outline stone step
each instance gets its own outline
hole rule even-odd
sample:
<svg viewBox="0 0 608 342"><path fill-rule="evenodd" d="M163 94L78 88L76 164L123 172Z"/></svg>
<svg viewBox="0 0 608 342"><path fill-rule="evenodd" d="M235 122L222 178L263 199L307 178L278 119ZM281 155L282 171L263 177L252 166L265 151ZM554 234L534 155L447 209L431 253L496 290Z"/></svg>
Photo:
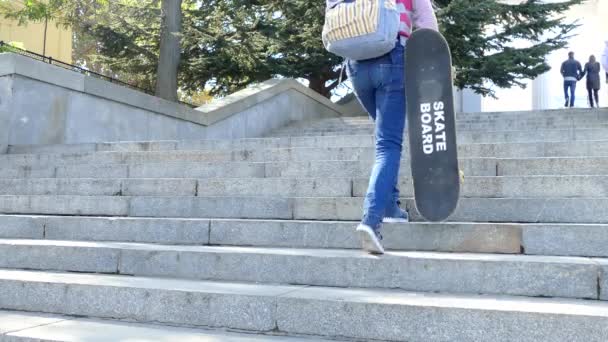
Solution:
<svg viewBox="0 0 608 342"><path fill-rule="evenodd" d="M463 122L457 121L456 125L456 129L459 134L471 134L471 132L496 131L522 131L531 133L535 130L561 130L584 129L604 129L608 128L608 114L607 117L601 120L581 121L585 119L578 119L554 121L544 121L546 122L525 120L521 121L516 120L488 121L479 121ZM375 124L371 122L354 124L329 124L301 125L290 127L286 127L273 132L270 136L278 136L308 134L318 132L324 134L332 132L370 133L374 133Z"/></svg>
<svg viewBox="0 0 608 342"><path fill-rule="evenodd" d="M0 215L0 238L11 239L36 239L127 242L194 245L215 245L298 248L360 249L360 243L354 232L356 222L281 221L277 220L223 220L160 218L120 218L65 216L22 216ZM461 223L450 224L411 223L386 225L383 230L386 248L393 250L409 250L455 252L501 253L518 254L522 251L522 226L517 224L489 224ZM571 244L562 246L560 237L551 235L551 229L569 231L569 226L547 226L534 226L536 234L524 235L530 245L523 246L526 251L534 252L535 247L551 246L556 255L564 248L569 248L574 256L581 251L592 251L598 254L580 254L580 256L597 256L608 255L608 245L596 243L603 232L599 226L582 226L575 231L594 238L588 241L581 239L577 249Z"/></svg>
<svg viewBox="0 0 608 342"><path fill-rule="evenodd" d="M0 164L8 166L35 166L89 164L120 164L153 163L196 162L218 163L223 162L264 162L309 160L303 158L322 158L316 160L330 160L340 158L337 160L355 160L357 152L369 154L368 150L373 152L372 148L347 148L343 150L332 148L319 149L313 148L300 148L296 149L274 149L252 150L218 151L173 151L151 152L99 152L68 154L49 154L35 155L31 154L11 155L0 155ZM335 158L323 158L332 156ZM366 155L367 159L372 158Z"/></svg>
<svg viewBox="0 0 608 342"><path fill-rule="evenodd" d="M604 206L608 205L608 199L604 198L525 198L461 198L457 210L448 220L452 222L511 222L534 223L608 223L608 214L603 214ZM360 220L363 198L352 197L350 198L298 198L294 200L294 219L329 220ZM422 219L417 212L413 199L402 199L403 204L407 207L413 221L418 221Z"/></svg>
<svg viewBox="0 0 608 342"><path fill-rule="evenodd" d="M31 214L54 215L159 217L263 219L329 220L348 221L359 220L361 216L363 197L299 197L295 198L263 197L199 197L171 196L167 197L147 196L28 196L24 195L8 196L0 196L0 214ZM458 209L450 218L450 222L498 222L557 223L608 223L608 212L604 209L608 204L608 198L461 198ZM402 198L403 202L410 212L412 220L421 221L412 199Z"/></svg>
<svg viewBox="0 0 608 342"><path fill-rule="evenodd" d="M458 123L492 122L520 122L541 123L545 122L552 123L587 121L600 121L608 122L608 111L604 109L599 111L586 111L574 112L556 111L552 113L537 113L531 112L509 113L456 113L456 119ZM321 127L325 125L354 125L371 122L370 118L366 116L361 116L357 117L324 118L294 122L286 126L288 127Z"/></svg>
<svg viewBox="0 0 608 342"><path fill-rule="evenodd" d="M29 154L0 156L0 162L6 166L29 166L33 167L53 165L57 166L66 165L89 164L129 164L152 163L199 162L215 163L228 162L268 162L326 160L374 160L374 147L354 147L336 148L329 147L327 148L300 148L249 150L219 151L214 152L206 151L173 151L151 152L97 152L73 154L47 154L39 155ZM594 145L581 143L582 148L588 148ZM608 141L601 143L597 143L600 148L604 145L608 145ZM497 145L487 145L495 150ZM407 153L404 153L403 158L407 158ZM489 157L498 157L494 154ZM540 149L545 150L544 145ZM482 148L486 146L478 146Z"/></svg>
<svg viewBox="0 0 608 342"><path fill-rule="evenodd" d="M572 156L580 157L587 156L608 156L608 140L596 140L594 141L557 142L481 144L460 144L459 149L459 157L464 158L485 157L508 158ZM359 159L374 160L375 148L371 146L347 147L306 147L284 148L266 148L225 151L233 155L233 160L240 161L253 161L262 162L285 161L314 160L348 160ZM144 158L149 155L153 158L160 158L165 154L177 155L177 157L186 160L191 157L196 158L200 155L204 156L208 152L186 151L172 152L137 152L133 155L125 151L123 155L126 163L131 158ZM409 146L405 144L403 154L406 159L409 155ZM100 155L115 154L101 152ZM87 156L97 155L93 153Z"/></svg>
<svg viewBox="0 0 608 342"><path fill-rule="evenodd" d="M608 116L608 108L558 108L560 109L540 110L512 111L490 112L462 112L456 113L456 117L460 120L469 119L473 120L492 119L526 118L539 118L586 117L603 117ZM369 120L368 115L362 115L358 116L351 116L310 120L311 122L322 120L348 122L355 122L363 120Z"/></svg>
<svg viewBox="0 0 608 342"><path fill-rule="evenodd" d="M92 342L115 341L150 341L211 342L215 341L228 342L281 342L310 342L314 341L327 342L331 340L309 337L296 337L280 335L276 336L260 334L227 332L219 330L185 328L154 324L144 324L104 319L89 319L72 316L10 311L0 311L0 340L8 342Z"/></svg>
<svg viewBox="0 0 608 342"><path fill-rule="evenodd" d="M559 129L592 128L606 128L608 125L608 112L605 117L601 118L596 117L562 118L504 118L484 120L456 120L456 129L459 131L475 131L488 130L492 131L511 130L517 130L528 131L534 129ZM375 123L369 120L364 121L354 122L347 123L343 122L329 122L325 121L307 122L303 122L280 128L274 133L291 133L321 131L338 131L342 130L361 131L373 129L375 127Z"/></svg>
<svg viewBox="0 0 608 342"><path fill-rule="evenodd" d="M252 196L275 197L365 197L369 180L365 178L223 178L201 179L98 179L76 178L0 179L0 195L67 195L90 196ZM476 177L467 177L461 189L461 197L484 198L511 198L524 196L530 198L579 198L608 197L608 176L502 176ZM411 178L403 177L398 184L403 197L414 197L414 191Z"/></svg>
<svg viewBox="0 0 608 342"><path fill-rule="evenodd" d="M567 129L563 128L557 129L551 129L537 128L529 130L498 130L458 131L458 142L463 143L496 143L551 141L601 140L605 138L605 132L608 131L608 128L583 128ZM270 137L286 139L287 138L298 138L307 139L333 137L362 136L366 136L373 135L373 130L333 130L329 131L312 131L282 132L273 133ZM561 137L555 137L561 135ZM588 135L583 134L588 133Z"/></svg>
<svg viewBox="0 0 608 342"><path fill-rule="evenodd" d="M502 118L531 117L562 117L566 116L573 117L578 117L590 115L600 117L605 117L608 113L608 109L604 108L560 108L560 109L521 111L491 112L480 112L458 113L456 114L458 119L467 118L471 119Z"/></svg>
<svg viewBox="0 0 608 342"><path fill-rule="evenodd" d="M354 232L357 222L305 221L254 220L223 220L160 218L119 218L67 216L22 216L0 215L0 238L11 239L35 239L101 241L172 244L250 246L261 247L359 249L360 243ZM608 257L608 226L599 224L537 224L497 223L410 223L406 224L386 224L383 228L384 244L387 249L394 250L489 253L568 256Z"/></svg>
<svg viewBox="0 0 608 342"><path fill-rule="evenodd" d="M603 342L608 334L608 303L583 300L528 298L505 296L496 297L490 296L434 294L375 289L348 289L307 286L290 286L182 280L141 277L7 270L1 270L0 277L0 308L7 310L19 310L104 318L117 318L134 321L233 329L257 332L270 331L277 333L335 337L353 339L422 342L448 341L502 341L537 342L542 341Z"/></svg>
<svg viewBox="0 0 608 342"><path fill-rule="evenodd" d="M510 122L510 121L517 122L541 123L545 122L554 123L571 122L576 119L591 121L606 121L607 119L601 115L593 114L586 114L566 115L562 114L556 115L518 115L475 117L461 114L457 114L456 119L458 123L474 123L481 122L485 123ZM304 128L308 127L315 128L321 128L329 126L350 126L354 127L369 124L374 122L367 116L360 117L340 118L324 118L308 120L293 122L281 128Z"/></svg>
<svg viewBox="0 0 608 342"><path fill-rule="evenodd" d="M458 121L477 121L496 120L533 119L544 120L575 119L608 119L608 111L606 108L596 109L582 108L572 110L568 109L563 109L536 111L523 111L501 112L484 112L456 113L456 117ZM337 123L356 123L370 121L369 116L361 116L317 119L305 121L295 122L292 125L320 122Z"/></svg>
<svg viewBox="0 0 608 342"><path fill-rule="evenodd" d="M289 178L300 177L308 178L325 177L341 177L364 178L369 176L373 163L369 161L304 161L300 162L272 162L268 163L246 162L220 162L216 163L202 162L127 164L80 164L57 166L47 165L33 166L0 166L0 178L88 178L105 179L128 178L244 178L285 177ZM569 157L563 158L460 158L460 166L467 177L480 176L571 175L605 175L608 168L608 158L602 157ZM412 174L408 160L403 160L401 166L401 175L406 176Z"/></svg>
<svg viewBox="0 0 608 342"><path fill-rule="evenodd" d="M1 165L22 166L61 165L86 164L121 164L154 162L158 163L188 161L191 162L217 162L240 161L264 161L264 152L258 153L251 155L252 151L241 150L239 151L174 151L152 152L97 152L65 154L43 154L39 155L31 154L12 154L0 156L0 161Z"/></svg>
<svg viewBox="0 0 608 342"><path fill-rule="evenodd" d="M556 157L551 158L533 158L511 159L500 159L497 163L496 174L500 176L517 174L522 175L602 175L606 174L608 158L598 157L589 158L579 157L568 157L564 158Z"/></svg>
<svg viewBox="0 0 608 342"><path fill-rule="evenodd" d="M564 124L560 125L554 124L555 125L509 124L488 124L478 123L478 124L456 125L457 135L466 134L485 133L498 131L506 133L523 133L531 135L540 130L546 131L549 130L608 130L608 124L592 123L581 123L574 125ZM314 128L287 128L272 133L268 136L279 137L316 136L351 135L366 135L373 134L375 126L371 124L354 127L325 127L316 129Z"/></svg>
<svg viewBox="0 0 608 342"><path fill-rule="evenodd" d="M229 140L172 141L152 141L76 144L54 145L14 145L9 147L9 154L43 154L97 152L134 152L188 150L226 150L305 147L310 148L337 147L373 147L373 136L368 133L363 135L348 135L297 137L277 137ZM587 141L592 140L606 140L608 136L608 130L598 129L557 129L555 130L537 130L533 133L522 131L495 131L473 132L459 132L458 137L459 144L496 143L515 143Z"/></svg>
<svg viewBox="0 0 608 342"><path fill-rule="evenodd" d="M499 113L491 113L487 112L481 113L458 113L456 116L457 121L465 123L484 122L503 122L510 123L517 122L546 123L571 121L575 124L582 121L597 122L608 122L608 110L604 108L599 110L581 110L569 112L561 109L550 112L525 112ZM344 123L351 123L349 120Z"/></svg>
<svg viewBox="0 0 608 342"><path fill-rule="evenodd" d="M525 142L529 143L538 142L566 142L575 141L598 140L604 140L608 135L608 129L563 129L543 130L545 129L536 130L532 133L527 131L493 131L471 132L458 132L458 144L481 143L521 143Z"/></svg>
<svg viewBox="0 0 608 342"><path fill-rule="evenodd" d="M511 176L489 177L476 177L466 177L461 189L461 198L512 198L516 197L539 198L571 198L580 197L584 198L603 197L608 197L608 177L602 176ZM352 193L354 197L363 197L367 194L368 179L353 179L353 189ZM411 178L402 178L399 183L399 188L403 197L415 197Z"/></svg>
<svg viewBox="0 0 608 342"><path fill-rule="evenodd" d="M35 240L0 240L0 268L98 273L203 280L343 287L400 289L408 291L554 297L568 298L597 299L606 295L599 293L597 284L603 280L604 267L608 271L608 259L511 255L438 253L434 252L389 252L381 258L356 250L199 246L176 246L127 243Z"/></svg>
<svg viewBox="0 0 608 342"><path fill-rule="evenodd" d="M608 141L600 140L597 141L550 142L532 143L512 143L490 144L464 144L459 146L458 151L459 157L463 158L484 157L509 158L557 157L585 157L604 156L608 155ZM409 148L405 150L409 153Z"/></svg>
<svg viewBox="0 0 608 342"><path fill-rule="evenodd" d="M471 123L478 122L545 122L554 123L580 121L608 121L608 110L590 112L568 113L561 111L553 113L539 113L527 112L495 115L494 113L457 113L456 118L457 122ZM356 117L343 117L321 118L293 122L287 125L287 127L300 127L344 124L345 125L354 125L363 123L367 123L373 121L367 116L360 116Z"/></svg>
<svg viewBox="0 0 608 342"><path fill-rule="evenodd" d="M239 178L255 177L261 178L273 175L267 172L268 169L278 174L282 166L291 162L275 163L243 162L181 162L179 163L167 163L103 164L94 165L84 164L58 166L49 170L48 168L35 171L30 171L29 174L36 174L53 173L55 177L76 178L94 178L98 177L109 178L224 178L228 177ZM22 174L28 177L28 170L24 169ZM0 169L0 178L3 172ZM14 173L14 171L10 171L6 173Z"/></svg>
<svg viewBox="0 0 608 342"><path fill-rule="evenodd" d="M272 162L268 163L246 162L220 162L216 163L202 162L127 164L80 164L57 166L17 166L0 168L0 178L16 179L21 178L88 178L105 179L128 178L244 178L253 177L257 178L272 177L303 177L307 178L324 177L365 177L369 175L372 165L371 161L304 161L302 162ZM472 176L495 176L497 160L492 158L460 159L461 167L466 174ZM407 175L411 173L407 164L402 164L402 174Z"/></svg>
<svg viewBox="0 0 608 342"><path fill-rule="evenodd" d="M244 150L209 151L165 151L143 152L90 152L70 154L12 154L0 156L0 163L6 167L27 166L31 167L88 164L131 164L154 163L197 162L205 163L248 162L318 161L351 160L373 161L375 157L375 149L371 147L327 147L323 148L280 148ZM608 140L594 141L527 143L499 144L466 144L459 146L459 158L532 158L555 157L608 157ZM406 161L409 157L409 148L405 147L401 158Z"/></svg>
<svg viewBox="0 0 608 342"><path fill-rule="evenodd" d="M596 175L600 176L605 175L608 168L608 158L602 157L556 157L552 158L463 158L459 159L460 167L467 177L480 176L516 176L549 175ZM368 177L373 163L369 161L312 161L308 162L290 162L266 163L265 177L336 177L340 176L361 177ZM401 176L411 176L410 162L406 160L401 162ZM163 175L167 177L179 177L179 170L177 172ZM153 175L147 171L138 174L138 176ZM188 173L182 168L181 173Z"/></svg>
<svg viewBox="0 0 608 342"><path fill-rule="evenodd" d="M349 178L320 178L310 179L266 178L196 179L80 179L62 178L60 179L0 179L0 195L69 195L92 196L237 196L266 196L319 197L351 197L353 189L353 180Z"/></svg>

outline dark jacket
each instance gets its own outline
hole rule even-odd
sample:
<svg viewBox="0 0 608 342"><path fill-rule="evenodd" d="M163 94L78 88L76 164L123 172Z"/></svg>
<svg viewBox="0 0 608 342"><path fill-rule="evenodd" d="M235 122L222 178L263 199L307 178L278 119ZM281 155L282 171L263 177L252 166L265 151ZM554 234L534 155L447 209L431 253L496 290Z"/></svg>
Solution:
<svg viewBox="0 0 608 342"><path fill-rule="evenodd" d="M600 73L601 67L599 62L591 63L589 62L585 64L584 70L581 76L581 78L587 75L587 88L592 89L600 89Z"/></svg>
<svg viewBox="0 0 608 342"><path fill-rule="evenodd" d="M581 79L583 72L581 65L577 60L573 59L569 59L562 63L561 69L561 73L565 81L577 81Z"/></svg>

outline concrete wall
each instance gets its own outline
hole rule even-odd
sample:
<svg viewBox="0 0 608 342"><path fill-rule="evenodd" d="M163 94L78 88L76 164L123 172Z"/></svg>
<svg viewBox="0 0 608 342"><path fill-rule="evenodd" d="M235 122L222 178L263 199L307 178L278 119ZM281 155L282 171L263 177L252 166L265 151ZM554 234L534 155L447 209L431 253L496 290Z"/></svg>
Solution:
<svg viewBox="0 0 608 342"><path fill-rule="evenodd" d="M469 89L466 89L462 91L455 88L454 91L454 108L457 113L477 113L482 111L481 104L481 97L477 95ZM349 116L365 116L369 115L361 105L354 94L347 95L336 103L342 106L344 112L347 112Z"/></svg>
<svg viewBox="0 0 608 342"><path fill-rule="evenodd" d="M481 95L475 93L470 89L466 88L462 90L456 89L454 91L455 111L458 113L478 113L482 111L482 99Z"/></svg>
<svg viewBox="0 0 608 342"><path fill-rule="evenodd" d="M350 116L368 116L367 112L358 100L354 93L350 93L338 101L337 100L337 104L342 105L346 112L350 113Z"/></svg>
<svg viewBox="0 0 608 342"><path fill-rule="evenodd" d="M31 79L18 75L8 76L12 83L12 100L13 104L10 124L9 145L26 144L44 144L94 142L125 140L174 139L180 134L186 139L205 135L207 127L202 125L152 112L113 101Z"/></svg>
<svg viewBox="0 0 608 342"><path fill-rule="evenodd" d="M12 103L13 103L10 99L11 90L12 86L12 79L7 77L0 77L0 154L8 152L7 151L9 140L9 134L10 130L6 129L6 128L10 127L11 116L13 111L12 110Z"/></svg>
<svg viewBox="0 0 608 342"><path fill-rule="evenodd" d="M212 139L257 137L262 136L293 121L324 117L349 115L344 109L293 80L272 80L234 94L212 104L195 109L167 101L104 81L13 54L0 54L0 153L6 151L6 145L41 144L61 144L116 141Z"/></svg>

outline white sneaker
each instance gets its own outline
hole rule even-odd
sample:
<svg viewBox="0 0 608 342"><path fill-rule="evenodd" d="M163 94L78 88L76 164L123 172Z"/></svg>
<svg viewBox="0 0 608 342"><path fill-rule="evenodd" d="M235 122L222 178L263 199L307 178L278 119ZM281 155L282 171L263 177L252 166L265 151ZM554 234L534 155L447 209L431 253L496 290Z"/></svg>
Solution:
<svg viewBox="0 0 608 342"><path fill-rule="evenodd" d="M372 254L384 254L384 249L380 241L382 237L374 231L371 227L363 224L361 224L357 227L356 231L360 238L362 244L362 248L366 251Z"/></svg>

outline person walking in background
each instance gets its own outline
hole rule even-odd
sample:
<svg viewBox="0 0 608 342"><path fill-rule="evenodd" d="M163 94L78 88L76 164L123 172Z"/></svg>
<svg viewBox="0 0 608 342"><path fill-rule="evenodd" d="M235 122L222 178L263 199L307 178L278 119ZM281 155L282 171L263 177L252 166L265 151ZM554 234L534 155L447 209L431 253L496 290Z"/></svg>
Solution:
<svg viewBox="0 0 608 342"><path fill-rule="evenodd" d="M599 99L600 79L600 75L601 67L599 62L597 62L595 56L591 55L588 62L585 65L583 72L580 77L582 78L587 74L586 87L587 87L589 103L591 108L599 107ZM594 105L594 98L595 99L595 107Z"/></svg>
<svg viewBox="0 0 608 342"><path fill-rule="evenodd" d="M575 93L577 81L581 79L581 75L583 72L581 65L578 61L574 59L574 52L569 52L568 56L568 60L563 62L561 68L561 73L564 79L564 87L565 103L565 107L574 107L575 99Z"/></svg>

